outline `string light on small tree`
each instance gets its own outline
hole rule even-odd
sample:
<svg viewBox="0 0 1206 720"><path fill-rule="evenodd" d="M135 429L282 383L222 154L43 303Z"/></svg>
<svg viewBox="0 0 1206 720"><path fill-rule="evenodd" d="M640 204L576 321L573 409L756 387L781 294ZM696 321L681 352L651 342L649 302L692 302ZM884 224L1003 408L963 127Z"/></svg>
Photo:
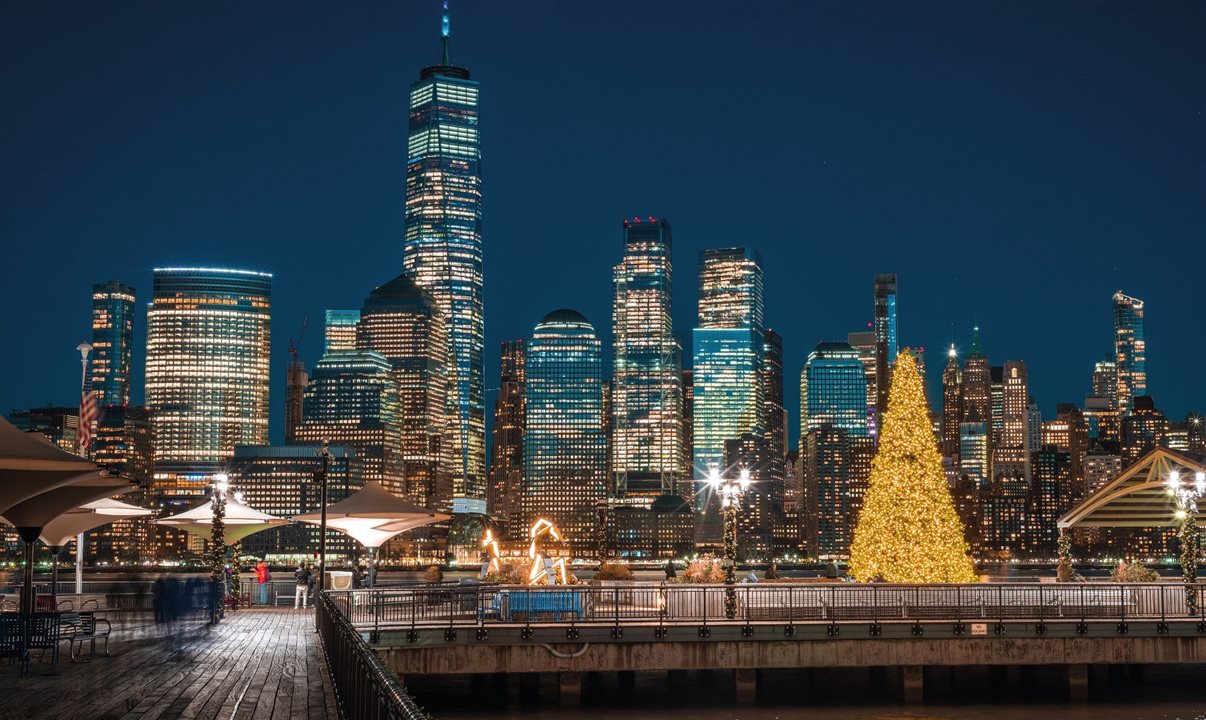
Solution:
<svg viewBox="0 0 1206 720"><path fill-rule="evenodd" d="M1200 471L1195 474L1193 480L1183 479L1179 471L1174 470L1169 473L1166 483L1168 493L1174 498L1176 505L1175 517L1179 522L1177 537L1180 545L1180 554L1179 558L1185 590L1186 603L1189 614L1195 614L1198 600L1196 585L1200 543L1200 530L1198 524L1198 509L1197 502L1206 492L1206 474Z"/></svg>
<svg viewBox="0 0 1206 720"><path fill-rule="evenodd" d="M851 548L850 573L859 581L879 580L900 583L937 583L974 582L978 580L964 536L964 527L956 511L942 465L916 360L907 350L898 356L891 380L888 403L862 509L858 519Z"/></svg>

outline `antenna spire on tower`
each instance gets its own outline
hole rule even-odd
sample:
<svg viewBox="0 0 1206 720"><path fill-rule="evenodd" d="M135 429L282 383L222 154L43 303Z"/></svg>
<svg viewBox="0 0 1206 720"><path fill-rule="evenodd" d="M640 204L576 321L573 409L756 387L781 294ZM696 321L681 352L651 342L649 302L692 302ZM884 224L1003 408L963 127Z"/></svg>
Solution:
<svg viewBox="0 0 1206 720"><path fill-rule="evenodd" d="M451 64L450 57L449 41L450 31L450 21L448 0L443 0L443 8L441 28L442 60L442 64L446 66Z"/></svg>

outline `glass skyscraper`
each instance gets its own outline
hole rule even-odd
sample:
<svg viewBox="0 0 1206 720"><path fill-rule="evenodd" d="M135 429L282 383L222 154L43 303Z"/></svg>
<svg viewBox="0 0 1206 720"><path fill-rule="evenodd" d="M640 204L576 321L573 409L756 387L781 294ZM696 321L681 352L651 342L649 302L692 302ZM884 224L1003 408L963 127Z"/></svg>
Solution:
<svg viewBox="0 0 1206 720"><path fill-rule="evenodd" d="M1134 397L1147 394L1145 359L1146 353L1144 326L1144 301L1128 296L1119 291L1113 295L1114 311L1114 320L1117 406L1120 414L1125 415L1133 409Z"/></svg>
<svg viewBox="0 0 1206 720"><path fill-rule="evenodd" d="M537 326L528 345L525 379L526 424L524 446L524 486L522 496L522 513L525 526L541 516L557 524L576 555L595 549L598 542L597 503L604 498L607 473L607 450L604 408L602 347L591 324L579 312L563 309L547 314Z"/></svg>
<svg viewBox="0 0 1206 720"><path fill-rule="evenodd" d="M92 330L91 387L97 393L97 405L128 405L130 398L130 382L135 295L134 289L117 281L94 284L92 290Z"/></svg>
<svg viewBox="0 0 1206 720"><path fill-rule="evenodd" d="M519 511L519 495L522 487L526 417L525 397L526 345L522 338L501 343L500 383L494 409L492 432L491 461L489 471L489 512L498 522L509 529L509 524Z"/></svg>
<svg viewBox="0 0 1206 720"><path fill-rule="evenodd" d="M324 338L324 354L356 350L356 340L357 328L360 318L360 310L349 310L327 309L325 313Z"/></svg>
<svg viewBox="0 0 1206 720"><path fill-rule="evenodd" d="M673 332L671 314L671 227L665 219L623 220L625 252L623 260L613 268L613 347L614 369L612 388L612 467L618 487L629 491L642 490L657 494L673 492L675 479L682 466L682 404L680 351Z"/></svg>
<svg viewBox="0 0 1206 720"><path fill-rule="evenodd" d="M820 427L827 426L841 429L851 436L868 436L866 408L866 378L862 361L857 350L847 343L826 341L818 344L808 357L801 377L801 433L805 434Z"/></svg>
<svg viewBox="0 0 1206 720"><path fill-rule="evenodd" d="M887 410L891 371L894 366L898 350L897 315L897 277L895 273L883 273L875 275L874 288L874 329L876 340L876 385L878 396L876 408L878 417L882 417Z"/></svg>
<svg viewBox="0 0 1206 720"><path fill-rule="evenodd" d="M697 327L693 331L693 461L696 484L696 509L702 511L707 500L704 483L712 467L725 471L725 442L748 434L762 435L763 401L762 365L764 352L763 321L763 292L761 259L751 247L735 247L701 252Z"/></svg>
<svg viewBox="0 0 1206 720"><path fill-rule="evenodd" d="M405 492L415 503L444 512L454 509L454 491L450 469L450 439L447 397L449 356L445 321L435 299L406 275L401 275L371 291L362 306L357 331L357 349L378 353L386 358L393 368L397 387Z"/></svg>
<svg viewBox="0 0 1206 720"><path fill-rule="evenodd" d="M236 446L268 443L271 274L241 270L198 268L156 268L153 275L153 297L148 309L145 392L154 434L154 487L160 496L190 496L206 494L211 474L220 470Z"/></svg>
<svg viewBox="0 0 1206 720"><path fill-rule="evenodd" d="M483 364L484 337L480 144L478 132L479 88L467 69L451 64L449 49L449 22L446 8L442 28L442 62L423 69L410 90L403 265L406 274L431 293L445 318L450 345L449 400L451 423L447 449L453 461L453 492L458 510L485 511L485 438Z"/></svg>

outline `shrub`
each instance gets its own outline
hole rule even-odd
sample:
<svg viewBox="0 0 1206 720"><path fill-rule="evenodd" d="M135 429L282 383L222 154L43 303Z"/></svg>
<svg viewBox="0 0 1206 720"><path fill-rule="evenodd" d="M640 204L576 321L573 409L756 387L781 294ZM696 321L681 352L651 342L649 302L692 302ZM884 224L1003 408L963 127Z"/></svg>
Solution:
<svg viewBox="0 0 1206 720"><path fill-rule="evenodd" d="M1132 563L1120 562L1118 566L1114 569L1111 575L1111 579L1115 582L1156 582L1159 578L1158 573L1145 567L1138 563Z"/></svg>
<svg viewBox="0 0 1206 720"><path fill-rule="evenodd" d="M490 572L485 578L485 582L500 584L526 584L530 566L530 562L522 559L498 559L498 569Z"/></svg>
<svg viewBox="0 0 1206 720"><path fill-rule="evenodd" d="M443 576L441 569L437 565L432 565L426 569L424 576L425 582L433 584L442 582Z"/></svg>
<svg viewBox="0 0 1206 720"><path fill-rule="evenodd" d="M633 574L630 567L626 563L610 562L603 562L598 571L594 574L594 579L599 580L626 581L633 579Z"/></svg>
<svg viewBox="0 0 1206 720"><path fill-rule="evenodd" d="M678 575L677 582L689 584L716 584L723 583L725 579L725 572L719 560L710 556L703 556L695 560L691 561L685 571Z"/></svg>

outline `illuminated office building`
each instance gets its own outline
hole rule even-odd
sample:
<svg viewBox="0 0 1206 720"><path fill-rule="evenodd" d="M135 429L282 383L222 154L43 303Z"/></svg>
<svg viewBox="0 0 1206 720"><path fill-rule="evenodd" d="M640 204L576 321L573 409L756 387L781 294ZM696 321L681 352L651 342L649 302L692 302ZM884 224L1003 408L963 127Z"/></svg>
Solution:
<svg viewBox="0 0 1206 720"><path fill-rule="evenodd" d="M878 395L876 407L878 417L882 417L887 410L891 370L894 366L898 350L897 311L897 277L895 273L883 273L875 275L874 288L874 330L876 338L876 384Z"/></svg>
<svg viewBox="0 0 1206 720"><path fill-rule="evenodd" d="M129 404L133 329L135 309L135 290L115 280L100 284L94 284L92 290L92 354L90 359L91 387L97 394L98 406Z"/></svg>
<svg viewBox="0 0 1206 720"><path fill-rule="evenodd" d="M990 412L990 445L995 447L1001 444L1001 439L1004 423L1004 366L990 366L989 402Z"/></svg>
<svg viewBox="0 0 1206 720"><path fill-rule="evenodd" d="M682 402L680 349L673 333L671 311L672 267L671 225L663 218L623 220L624 258L613 269L613 372L611 388L612 436L612 471L617 495L641 494L650 502L659 495L673 493L682 465Z"/></svg>
<svg viewBox="0 0 1206 720"><path fill-rule="evenodd" d="M332 445L356 449L364 481L376 481L395 494L407 495L402 472L401 421L396 377L393 367L384 356L369 350L326 354L314 367L306 392L303 420L297 431L297 442L317 446L326 441Z"/></svg>
<svg viewBox="0 0 1206 720"><path fill-rule="evenodd" d="M740 499L740 508L737 515L738 529L738 557L745 559L758 559L770 557L772 553L774 520L782 511L782 499L776 505L774 481L770 475L771 463L771 452L765 437L761 435L747 434L726 441L724 467L729 468L728 473L737 476L743 469L749 472L750 484Z"/></svg>
<svg viewBox="0 0 1206 720"><path fill-rule="evenodd" d="M1135 396L1132 401L1132 411L1121 420L1121 448L1124 467L1128 467L1149 451L1158 446L1167 447L1168 421L1161 411L1155 407L1153 398L1149 396Z"/></svg>
<svg viewBox="0 0 1206 720"><path fill-rule="evenodd" d="M957 457L959 449L959 427L962 417L962 369L953 343L948 350L948 360L942 374L942 388L941 445L942 453L948 457Z"/></svg>
<svg viewBox="0 0 1206 720"><path fill-rule="evenodd" d="M875 410L878 400L876 359L877 355L877 343L874 331L848 332L847 341L857 352L864 367L867 385L867 412L869 419L869 432L876 434L877 430L874 420Z"/></svg>
<svg viewBox="0 0 1206 720"><path fill-rule="evenodd" d="M73 454L78 454L79 406L72 407L46 407L12 411L9 416L9 421L20 430L27 432L36 431L48 438L58 447Z"/></svg>
<svg viewBox="0 0 1206 720"><path fill-rule="evenodd" d="M1024 546L1027 554L1033 557L1048 559L1056 557L1059 534L1057 519L1070 509L1082 496L1074 486L1071 455L1055 446L1045 445L1034 453L1033 483L1030 489L1030 505L1027 515L1027 529Z"/></svg>
<svg viewBox="0 0 1206 720"><path fill-rule="evenodd" d="M96 463L117 472L137 485L137 489L120 497L124 502L141 506L154 506L150 493L153 467L152 458L153 438L150 416L145 407L125 405L111 405L101 408L92 440L93 458ZM120 519L87 534L89 556L93 562L139 564L145 561L168 556L164 551L161 532L151 522L150 517Z"/></svg>
<svg viewBox="0 0 1206 720"><path fill-rule="evenodd" d="M522 510L524 526L543 516L559 526L573 553L579 556L597 549L599 528L596 505L606 496L607 460L604 407L602 347L591 324L579 312L563 309L549 313L537 325L527 347L525 378L526 424L524 442L524 468Z"/></svg>
<svg viewBox="0 0 1206 720"><path fill-rule="evenodd" d="M1089 433L1088 426L1082 413L1074 404L1061 403L1057 405L1056 418L1041 422L1041 434L1040 443L1034 447L1052 447L1059 451L1068 455L1069 467L1069 486L1074 497L1078 499L1087 495L1085 475L1086 456L1089 448Z"/></svg>
<svg viewBox="0 0 1206 720"><path fill-rule="evenodd" d="M417 504L444 512L454 510L454 497L458 497L451 468L461 466L459 462L448 462L458 447L447 440L456 433L450 430L447 403L449 357L445 322L435 298L405 275L401 275L371 291L362 306L357 331L358 350L375 352L387 359L392 367L398 394L402 472L406 494Z"/></svg>
<svg viewBox="0 0 1206 720"><path fill-rule="evenodd" d="M304 394L309 378L303 361L294 355L287 366L286 380L285 425L284 431L286 444L295 442L297 429L302 421L304 404Z"/></svg>
<svg viewBox="0 0 1206 720"><path fill-rule="evenodd" d="M693 475L692 467L694 454L693 447L694 435L694 388L693 371L689 369L684 369L681 374L681 383L683 395L683 471L681 477L689 480Z"/></svg>
<svg viewBox="0 0 1206 720"><path fill-rule="evenodd" d="M784 371L783 338L771 328L763 332L764 349L761 373L763 404L763 436L765 440L766 462L765 471L769 484L769 516L766 522L772 526L783 512L786 474L786 458L788 442L788 417L784 402Z"/></svg>
<svg viewBox="0 0 1206 720"><path fill-rule="evenodd" d="M697 326L693 332L693 465L696 482L696 509L701 512L710 495L704 482L711 467L723 470L725 442L749 433L762 435L763 403L761 373L764 352L762 278L761 259L751 247L706 250L701 253Z"/></svg>
<svg viewBox="0 0 1206 720"><path fill-rule="evenodd" d="M241 493L247 506L277 517L291 517L320 510L322 458L319 454L322 445L288 445L284 446L237 446L227 469L231 490ZM242 541L245 554L277 562L294 563L301 559L310 560L320 542L320 530L315 524L292 523L253 534ZM328 446L327 504L338 502L364 485L363 469L356 449L336 445ZM352 557L360 553L360 545L343 533L328 529L327 552L331 555Z"/></svg>
<svg viewBox="0 0 1206 720"><path fill-rule="evenodd" d="M483 358L484 345L481 162L478 116L479 88L467 69L452 64L449 46L449 17L445 7L441 32L442 56L438 64L424 68L410 90L407 156L403 266L405 273L432 295L447 326L449 423L445 450L452 463L454 506L459 511L486 511Z"/></svg>
<svg viewBox="0 0 1206 720"><path fill-rule="evenodd" d="M1114 313L1114 345L1115 349L1117 405L1121 415L1127 415L1133 408L1134 397L1147 395L1147 383L1145 363L1146 351L1144 324L1144 301L1118 292L1113 295Z"/></svg>
<svg viewBox="0 0 1206 720"><path fill-rule="evenodd" d="M993 460L993 473L997 475L1003 474L1029 482L1031 478L1031 458L1030 407L1026 366L1023 361L1006 361L1001 369L1000 398L1000 430L992 444Z"/></svg>
<svg viewBox="0 0 1206 720"><path fill-rule="evenodd" d="M183 509L195 502L194 498L208 493L213 474L221 470L236 446L268 443L271 274L239 270L196 268L155 268L152 299L148 309L145 381L146 407L150 411L154 439L154 490L161 498Z"/></svg>
<svg viewBox="0 0 1206 720"><path fill-rule="evenodd" d="M988 424L980 418L977 410L973 408L960 425L959 469L961 475L972 479L978 486L986 482L990 477L989 453L990 453Z"/></svg>
<svg viewBox="0 0 1206 720"><path fill-rule="evenodd" d="M1085 476L1086 494L1094 492L1119 475L1123 468L1122 458L1120 454L1101 447L1097 447L1087 452L1085 460Z"/></svg>
<svg viewBox="0 0 1206 720"><path fill-rule="evenodd" d="M339 352L351 351L357 349L357 328L360 318L360 310L345 310L327 309L325 313L324 334L324 355Z"/></svg>
<svg viewBox="0 0 1206 720"><path fill-rule="evenodd" d="M866 382L863 366L856 350L845 342L820 342L810 354L801 375L801 433L806 433L819 427L829 426L841 429L852 436L868 436L868 424L865 410Z"/></svg>
<svg viewBox="0 0 1206 720"><path fill-rule="evenodd" d="M489 471L489 486L488 509L491 516L506 530L511 531L511 521L519 510L519 501L523 478L524 448L524 436L526 424L525 393L526 345L524 339L502 342L501 353L500 382L493 415L491 461ZM525 528L516 528L520 533Z"/></svg>
<svg viewBox="0 0 1206 720"><path fill-rule="evenodd" d="M1108 398L1116 407L1118 395L1118 377L1117 364L1114 355L1107 355L1104 359L1095 363L1092 380L1093 396Z"/></svg>
<svg viewBox="0 0 1206 720"><path fill-rule="evenodd" d="M978 325L973 331L969 356L964 363L961 392L961 467L966 465L962 459L963 446L965 434L973 440L969 449L976 454L976 458L969 460L981 479L988 479L990 475L991 444L990 433L990 426L992 419L992 372L981 343ZM982 439L974 425L983 422L985 433ZM979 456L981 443L984 446L982 450L985 456L982 462ZM962 425L970 422L973 426L968 428L966 433ZM968 474L968 470L964 469L962 474Z"/></svg>

